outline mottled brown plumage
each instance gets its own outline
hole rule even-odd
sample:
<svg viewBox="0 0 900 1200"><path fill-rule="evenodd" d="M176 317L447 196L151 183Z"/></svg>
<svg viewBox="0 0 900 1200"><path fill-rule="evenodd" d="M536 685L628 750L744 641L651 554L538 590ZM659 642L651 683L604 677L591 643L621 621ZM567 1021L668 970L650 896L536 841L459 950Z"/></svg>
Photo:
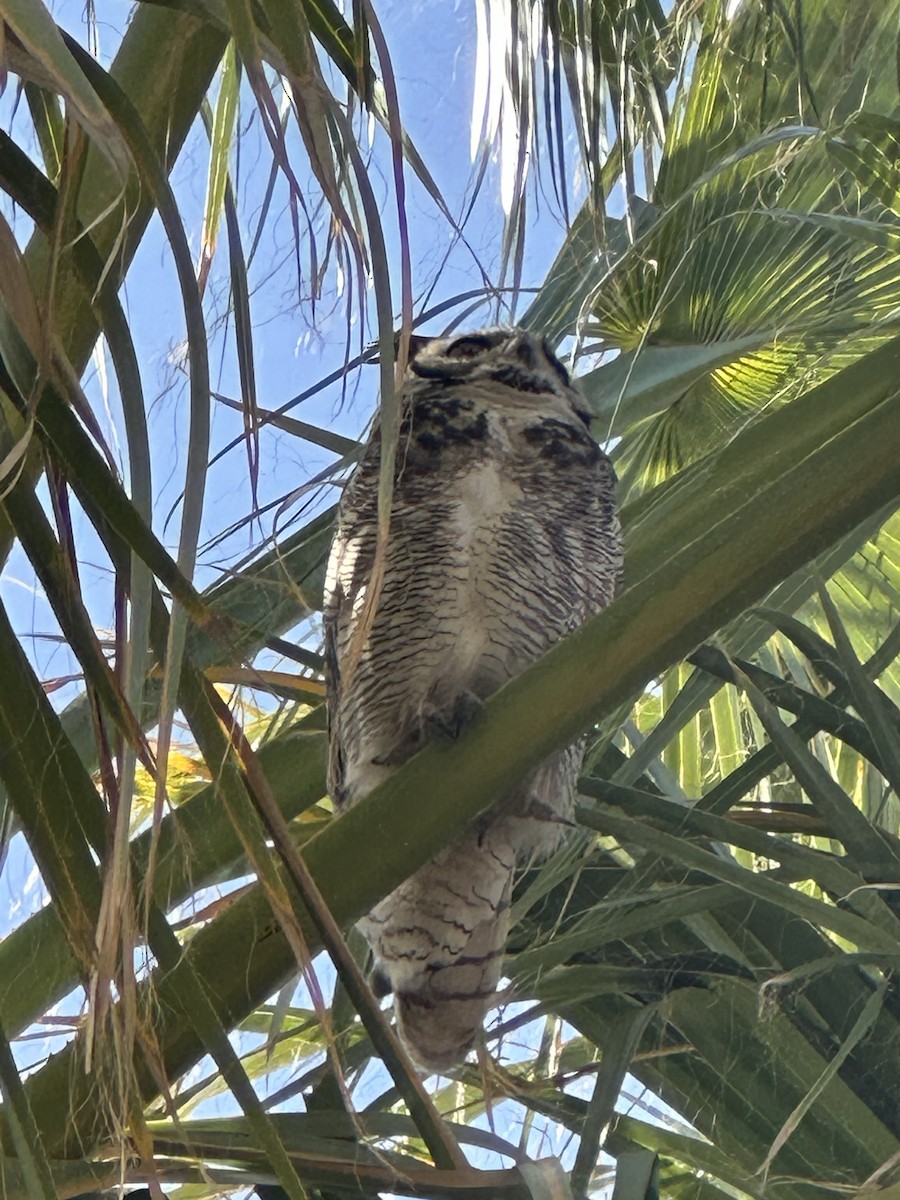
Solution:
<svg viewBox="0 0 900 1200"><path fill-rule="evenodd" d="M585 401L545 341L520 330L492 329L418 345L404 382L392 512L382 589L370 631L356 663L349 662L349 647L363 607L375 551L380 440L377 428L344 493L326 581L325 621L331 731L330 791L338 808L352 804L370 792L438 730L454 730L469 703L484 699L611 600L622 561L611 467L589 432ZM419 1065L441 1071L463 1061L497 989L509 923L509 900L516 865L552 851L570 822L583 749L579 744L551 757L514 795L499 797L494 809L375 907L361 925L374 953L377 971L394 993L399 1029Z"/></svg>

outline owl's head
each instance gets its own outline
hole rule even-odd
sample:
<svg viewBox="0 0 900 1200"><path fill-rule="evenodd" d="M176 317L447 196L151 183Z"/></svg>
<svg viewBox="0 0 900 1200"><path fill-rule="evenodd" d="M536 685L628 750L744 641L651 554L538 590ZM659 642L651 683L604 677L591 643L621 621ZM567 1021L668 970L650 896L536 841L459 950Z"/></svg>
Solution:
<svg viewBox="0 0 900 1200"><path fill-rule="evenodd" d="M555 395L567 402L588 426L591 418L584 396L554 352L548 340L521 329L505 327L493 327L448 337L430 337L412 336L407 378L441 382L450 385L483 385L539 396Z"/></svg>

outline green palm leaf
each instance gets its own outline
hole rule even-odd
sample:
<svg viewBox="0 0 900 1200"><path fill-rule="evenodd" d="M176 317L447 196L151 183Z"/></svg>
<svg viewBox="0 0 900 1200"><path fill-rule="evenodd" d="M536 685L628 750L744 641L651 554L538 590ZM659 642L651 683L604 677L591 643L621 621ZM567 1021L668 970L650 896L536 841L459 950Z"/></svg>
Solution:
<svg viewBox="0 0 900 1200"><path fill-rule="evenodd" d="M896 38L900 6L797 3L483 4L482 49L495 62L475 143L482 190L500 126L517 134L498 149L508 198L493 285L519 287L527 269L530 164L572 226L522 322L592 355L580 365L599 439L615 438L628 549L625 588L614 605L492 698L481 721L458 745L430 747L339 821L324 794L325 718L316 630L333 511L318 502L263 546L227 556L229 528L209 530L226 577L204 590L192 580L208 503L209 347L216 346L214 233L225 211L238 373L247 425L250 495L272 430L339 458L316 482L352 462L359 430L336 416L295 422L257 395L265 354L253 266L275 188L286 188L296 253L314 284L346 272L361 329L370 272L388 412L395 276L405 325L413 315L403 165L456 238L461 231L402 122L395 69L373 5L356 5L351 21L324 2L198 4L138 8L108 73L60 34L42 6L6 8L12 71L42 68L27 88L29 136L14 126L0 140L0 188L35 224L21 257L14 214L0 226L0 333L4 549L30 556L85 691L59 713L42 686L32 645L0 611L0 773L12 829L24 833L49 899L0 943L0 1169L9 1195L110 1194L119 1182L201 1196L254 1187L268 1200L290 1195L552 1196L681 1197L821 1197L896 1188L900 844L897 581L900 577ZM359 939L339 933L551 752L584 731L591 736L577 833L559 853L524 874L514 900L507 1000L487 1034L488 1056L427 1097L403 1065L362 982ZM118 295L145 227L159 213L181 264L193 429L177 557L152 502L162 474L129 309ZM57 1054L22 1070L14 1057L56 1003L97 986L99 917L134 907L133 934L101 943L112 987ZM221 66L202 238L178 210L185 194L168 178ZM128 469L120 479L82 373L101 330L119 381ZM241 164L248 127L267 120L260 223L246 253ZM175 716L190 740L167 754L171 810L150 821L158 729ZM355 121L359 105L384 132L400 234ZM79 570L88 556L103 559L118 619L106 638ZM542 1163L541 1136L569 1131L577 1143ZM332 1003L320 993L324 944L339 967ZM201 309L188 245L201 246L207 308ZM301 674L292 689L274 655L290 655ZM225 700L209 677L239 679ZM94 530L75 527L73 496Z"/></svg>

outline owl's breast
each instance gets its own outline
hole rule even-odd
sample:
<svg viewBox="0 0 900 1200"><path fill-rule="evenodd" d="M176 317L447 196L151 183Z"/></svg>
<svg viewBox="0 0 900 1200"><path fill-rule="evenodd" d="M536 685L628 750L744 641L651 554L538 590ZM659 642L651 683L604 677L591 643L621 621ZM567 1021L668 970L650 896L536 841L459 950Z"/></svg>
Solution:
<svg viewBox="0 0 900 1200"><path fill-rule="evenodd" d="M510 676L510 665L504 643L503 626L509 615L510 588L516 574L504 532L523 500L522 486L494 455L487 455L457 476L450 516L453 538L454 577L459 581L454 594L457 636L453 652L455 661L453 670L470 690L485 696Z"/></svg>

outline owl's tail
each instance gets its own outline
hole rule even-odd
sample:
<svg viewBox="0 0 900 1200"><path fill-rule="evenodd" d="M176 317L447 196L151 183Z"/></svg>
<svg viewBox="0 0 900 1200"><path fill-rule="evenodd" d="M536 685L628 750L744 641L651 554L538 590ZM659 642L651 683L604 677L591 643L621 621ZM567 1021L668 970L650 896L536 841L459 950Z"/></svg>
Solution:
<svg viewBox="0 0 900 1200"><path fill-rule="evenodd" d="M460 1064L472 1047L495 995L501 974L502 957L508 933L509 912L508 906L491 921L486 921L474 931L464 952L456 960L422 974L419 979L420 986L396 992L395 1003L398 1029L415 1062L428 1073L441 1073Z"/></svg>
<svg viewBox="0 0 900 1200"><path fill-rule="evenodd" d="M377 957L379 970L389 979L394 995L399 1032L418 1066L430 1072L442 1072L461 1063L472 1046L497 990L510 921L509 906L516 855L500 830L494 829L479 837L471 835L440 853L377 906L362 925Z"/></svg>

